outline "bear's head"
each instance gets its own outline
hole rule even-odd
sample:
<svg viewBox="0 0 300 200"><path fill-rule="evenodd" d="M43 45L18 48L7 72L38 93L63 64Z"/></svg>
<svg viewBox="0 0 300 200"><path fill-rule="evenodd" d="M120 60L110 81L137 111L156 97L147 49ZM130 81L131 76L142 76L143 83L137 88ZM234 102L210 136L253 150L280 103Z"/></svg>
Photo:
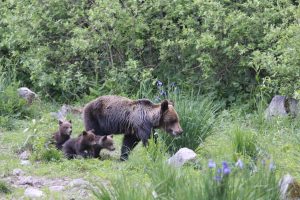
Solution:
<svg viewBox="0 0 300 200"><path fill-rule="evenodd" d="M86 145L88 146L92 146L96 144L96 137L94 133L94 130L90 130L88 131L83 131L81 135L81 143Z"/></svg>
<svg viewBox="0 0 300 200"><path fill-rule="evenodd" d="M160 110L161 116L160 120L159 127L163 129L168 133L174 136L176 136L180 135L183 131L180 125L179 120L178 114L174 108L174 104L173 103L166 100L162 101L164 102L161 102Z"/></svg>
<svg viewBox="0 0 300 200"><path fill-rule="evenodd" d="M70 136L72 132L72 124L71 120L67 121L67 120L65 121L59 120L59 131L61 135Z"/></svg>
<svg viewBox="0 0 300 200"><path fill-rule="evenodd" d="M111 151L114 151L115 149L113 138L113 135L108 135L104 136L95 136L98 138L97 143L99 145L103 148L107 149Z"/></svg>

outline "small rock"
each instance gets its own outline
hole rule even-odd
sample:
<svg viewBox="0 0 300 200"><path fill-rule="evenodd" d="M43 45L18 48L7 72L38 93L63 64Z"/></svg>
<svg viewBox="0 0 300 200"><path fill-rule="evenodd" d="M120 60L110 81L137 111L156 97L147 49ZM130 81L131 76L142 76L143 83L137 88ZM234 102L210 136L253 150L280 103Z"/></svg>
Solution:
<svg viewBox="0 0 300 200"><path fill-rule="evenodd" d="M16 168L15 170L14 168L12 174L16 176L24 175L24 171L20 170L22 169Z"/></svg>
<svg viewBox="0 0 300 200"><path fill-rule="evenodd" d="M280 191L280 198L283 200L293 200L300 199L300 184L289 174L287 174L281 179L279 183Z"/></svg>
<svg viewBox="0 0 300 200"><path fill-rule="evenodd" d="M30 165L31 164L29 160L21 160L21 165Z"/></svg>
<svg viewBox="0 0 300 200"><path fill-rule="evenodd" d="M81 107L75 107L68 105L65 104L60 108L61 109L57 111L59 112L51 112L50 115L59 120L65 120L66 117L68 113L71 113L77 115L81 115L83 111L83 108Z"/></svg>
<svg viewBox="0 0 300 200"><path fill-rule="evenodd" d="M79 179L75 179L70 182L69 185L71 187L82 187L83 186L84 187L89 186L89 182L84 180L80 178Z"/></svg>
<svg viewBox="0 0 300 200"><path fill-rule="evenodd" d="M24 98L28 103L28 104L32 104L33 100L37 98L37 94L32 91L26 87L22 87L17 90L20 97Z"/></svg>
<svg viewBox="0 0 300 200"><path fill-rule="evenodd" d="M19 158L22 160L28 160L30 156L30 153L27 151L25 151L23 152L19 155Z"/></svg>
<svg viewBox="0 0 300 200"><path fill-rule="evenodd" d="M43 196L44 195L42 191L38 189L30 187L31 188L27 188L24 193L25 196L31 198L39 198Z"/></svg>
<svg viewBox="0 0 300 200"><path fill-rule="evenodd" d="M180 167L186 163L186 162L190 161L195 160L196 156L197 156L195 152L193 150L186 148L182 148L178 150L178 152L170 158L168 160L168 164L169 164L176 167Z"/></svg>
<svg viewBox="0 0 300 200"><path fill-rule="evenodd" d="M49 189L51 191L55 191L55 192L64 190L65 187L63 186L50 186Z"/></svg>
<svg viewBox="0 0 300 200"><path fill-rule="evenodd" d="M19 185L28 185L33 186L34 185L34 181L32 177L30 176L26 176L28 177L20 177L19 181L18 182Z"/></svg>

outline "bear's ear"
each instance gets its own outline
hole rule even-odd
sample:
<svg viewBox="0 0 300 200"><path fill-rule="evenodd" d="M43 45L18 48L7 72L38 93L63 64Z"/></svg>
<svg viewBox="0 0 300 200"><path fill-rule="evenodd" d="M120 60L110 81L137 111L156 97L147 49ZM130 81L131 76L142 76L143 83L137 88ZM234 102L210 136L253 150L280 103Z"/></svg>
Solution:
<svg viewBox="0 0 300 200"><path fill-rule="evenodd" d="M69 123L72 123L71 119L70 121L69 119Z"/></svg>
<svg viewBox="0 0 300 200"><path fill-rule="evenodd" d="M108 135L112 138L113 138L113 135Z"/></svg>
<svg viewBox="0 0 300 200"><path fill-rule="evenodd" d="M94 129L92 129L88 131L95 133L95 130Z"/></svg>
<svg viewBox="0 0 300 200"><path fill-rule="evenodd" d="M168 104L169 104L167 100L164 100L161 104L161 110L163 114L166 110L168 110Z"/></svg>
<svg viewBox="0 0 300 200"><path fill-rule="evenodd" d="M170 100L169 99L169 104L173 106L174 108L175 104L174 101Z"/></svg>
<svg viewBox="0 0 300 200"><path fill-rule="evenodd" d="M107 139L107 135L105 135L102 140L103 141L105 141Z"/></svg>
<svg viewBox="0 0 300 200"><path fill-rule="evenodd" d="M62 125L63 123L63 121L59 120L59 125Z"/></svg>
<svg viewBox="0 0 300 200"><path fill-rule="evenodd" d="M88 134L86 131L83 131L82 134L84 136Z"/></svg>

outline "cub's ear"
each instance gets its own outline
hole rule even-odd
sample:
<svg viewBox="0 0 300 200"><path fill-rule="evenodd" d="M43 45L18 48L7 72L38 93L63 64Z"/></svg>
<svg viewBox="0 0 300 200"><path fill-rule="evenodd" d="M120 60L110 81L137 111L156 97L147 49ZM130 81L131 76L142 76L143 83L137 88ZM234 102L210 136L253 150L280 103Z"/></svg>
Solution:
<svg viewBox="0 0 300 200"><path fill-rule="evenodd" d="M59 120L59 125L62 125L63 123L63 121Z"/></svg>
<svg viewBox="0 0 300 200"><path fill-rule="evenodd" d="M83 131L82 134L84 136L88 134L86 131Z"/></svg>
<svg viewBox="0 0 300 200"><path fill-rule="evenodd" d="M110 138L113 138L113 134L108 136L112 137Z"/></svg>
<svg viewBox="0 0 300 200"><path fill-rule="evenodd" d="M168 110L168 106L169 102L166 100L164 100L161 104L161 110L163 114L166 110Z"/></svg>
<svg viewBox="0 0 300 200"><path fill-rule="evenodd" d="M69 119L69 123L72 123L71 119L70 121Z"/></svg>
<svg viewBox="0 0 300 200"><path fill-rule="evenodd" d="M104 142L107 138L107 135L103 136L102 142L103 140Z"/></svg>

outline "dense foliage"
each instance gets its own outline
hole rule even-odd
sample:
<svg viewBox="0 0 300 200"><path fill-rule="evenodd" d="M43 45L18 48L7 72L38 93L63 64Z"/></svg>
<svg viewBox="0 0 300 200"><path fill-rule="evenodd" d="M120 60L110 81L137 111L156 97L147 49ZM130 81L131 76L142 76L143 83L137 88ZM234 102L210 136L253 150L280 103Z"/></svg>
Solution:
<svg viewBox="0 0 300 200"><path fill-rule="evenodd" d="M116 0L90 0L86 1L64 0L42 1L43 0L23 1L10 0L0 2L0 71L10 73L24 85L32 88L38 93L61 100L71 100L93 90L100 92L133 95L140 89L140 84L153 85L156 79L178 83L184 90L199 89L204 93L213 91L219 97L231 102L247 98L252 94L257 94L262 91L266 94L282 93L281 94L297 95L300 83L298 78L300 74L299 46L299 15L298 2L290 0L262 0L258 1L248 0L231 1L227 0L175 0L171 1L161 0L156 1Z"/></svg>

